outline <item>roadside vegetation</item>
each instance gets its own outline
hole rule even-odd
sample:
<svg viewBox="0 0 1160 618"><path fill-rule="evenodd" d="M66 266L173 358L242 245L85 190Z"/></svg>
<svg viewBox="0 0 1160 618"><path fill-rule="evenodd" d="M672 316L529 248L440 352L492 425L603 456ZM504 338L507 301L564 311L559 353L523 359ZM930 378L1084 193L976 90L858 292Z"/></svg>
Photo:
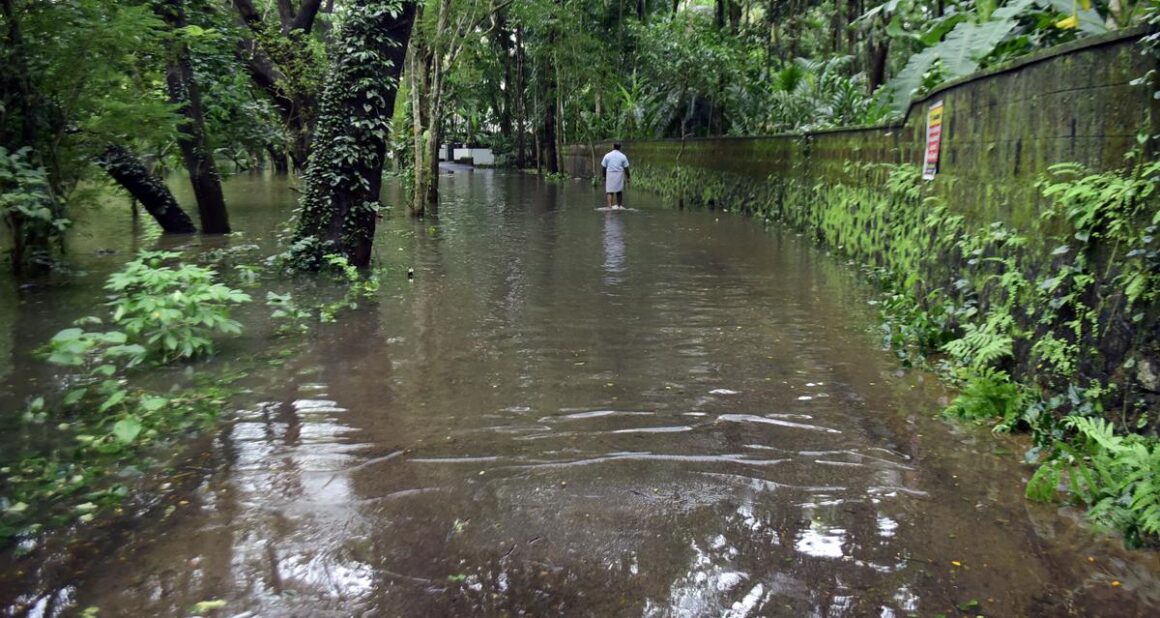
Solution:
<svg viewBox="0 0 1160 618"><path fill-rule="evenodd" d="M938 294L921 304L896 292L883 311L897 349L928 360L962 387L946 413L957 418L991 424L998 432L1029 431L1033 445L1024 458L1037 467L1026 488L1027 497L1041 501L1070 499L1086 507L1095 525L1122 533L1128 546L1155 545L1160 541L1160 443L1155 434L1157 424L1155 369L1145 357L1123 352L1148 339L1155 324L1155 301L1160 295L1160 198L1155 193L1160 164L1141 160L1138 153L1123 171L1095 173L1073 164L1058 164L1037 185L1052 206L1042 214L1043 230L1065 230L1054 235L1045 232L1049 258L1027 248L1029 240L998 223L972 232L934 214L925 222L929 229L954 230L944 236L963 265L961 284L953 295ZM980 307L984 291L1003 300Z"/></svg>

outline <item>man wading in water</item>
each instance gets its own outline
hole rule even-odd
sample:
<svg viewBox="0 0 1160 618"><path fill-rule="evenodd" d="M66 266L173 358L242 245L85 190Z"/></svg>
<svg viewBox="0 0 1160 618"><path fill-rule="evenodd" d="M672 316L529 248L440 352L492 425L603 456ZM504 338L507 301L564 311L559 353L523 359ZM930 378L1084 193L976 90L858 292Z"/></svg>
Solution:
<svg viewBox="0 0 1160 618"><path fill-rule="evenodd" d="M602 173L604 178L608 205L609 209L623 209L623 192L630 177L628 169L629 165L628 158L620 151L621 143L613 143L613 149L603 157L601 164L603 169Z"/></svg>

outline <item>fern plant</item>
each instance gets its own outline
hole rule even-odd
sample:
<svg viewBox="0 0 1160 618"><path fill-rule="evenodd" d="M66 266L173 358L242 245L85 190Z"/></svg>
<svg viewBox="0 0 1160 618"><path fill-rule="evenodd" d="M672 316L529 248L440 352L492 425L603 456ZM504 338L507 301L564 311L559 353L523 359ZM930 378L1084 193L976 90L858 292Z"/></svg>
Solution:
<svg viewBox="0 0 1160 618"><path fill-rule="evenodd" d="M944 345L942 349L962 365L977 371L982 371L992 366L995 362L1012 356L1014 339L1011 334L1015 326L1013 315L1006 312L994 312L988 316L987 320L981 325L970 323L963 326L963 336Z"/></svg>
<svg viewBox="0 0 1160 618"><path fill-rule="evenodd" d="M1041 467L1028 483L1027 494L1031 499L1046 500L1052 498L1062 478L1063 472L1067 471L1074 496L1088 506L1088 515L1096 525L1123 530L1127 544L1134 546L1160 538L1160 443L1137 434L1115 435L1113 424L1105 419L1072 415L1064 418L1064 426L1075 431L1076 439L1070 444L1058 441L1056 456Z"/></svg>
<svg viewBox="0 0 1160 618"><path fill-rule="evenodd" d="M1006 372L986 369L968 379L962 391L945 411L949 414L963 419L983 421L997 419L1001 421L995 428L999 431L1008 431L1017 423L1023 411L1027 399L1023 389L1011 380Z"/></svg>

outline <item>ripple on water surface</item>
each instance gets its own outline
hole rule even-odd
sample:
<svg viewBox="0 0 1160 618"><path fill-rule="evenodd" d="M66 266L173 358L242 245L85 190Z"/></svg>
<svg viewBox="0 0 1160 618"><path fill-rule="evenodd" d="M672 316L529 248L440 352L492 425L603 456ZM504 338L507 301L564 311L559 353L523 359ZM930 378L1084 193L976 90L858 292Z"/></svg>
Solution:
<svg viewBox="0 0 1160 618"><path fill-rule="evenodd" d="M377 247L385 259L416 268L414 282L386 280L381 296L320 333L308 351L254 389L267 402L248 407L217 442L222 468L208 480L189 511L110 560L131 557L134 570L99 570L77 589L78 603L98 605L112 615L183 614L197 601L222 598L236 615L416 615L861 616L952 615L968 605L984 615L1053 615L1077 607L1091 615L1145 615L1157 607L1155 563L1079 533L1053 510L1022 501L1020 469L982 450L926 416L942 393L919 375L892 376L896 368L868 335L863 291L826 257L796 239L768 234L753 222L720 214L665 212L649 196L634 192L636 213L593 213L598 196L577 184L543 184L522 176L475 172L445 177L439 225L429 230L401 217L384 220Z"/></svg>

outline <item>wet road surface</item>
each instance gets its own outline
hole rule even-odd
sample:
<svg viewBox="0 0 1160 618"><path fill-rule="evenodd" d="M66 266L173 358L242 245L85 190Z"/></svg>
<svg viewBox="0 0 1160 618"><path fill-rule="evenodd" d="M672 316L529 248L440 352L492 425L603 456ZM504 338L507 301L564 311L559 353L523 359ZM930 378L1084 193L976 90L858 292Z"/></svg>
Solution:
<svg viewBox="0 0 1160 618"><path fill-rule="evenodd" d="M189 615L199 601L225 602L207 614L225 616L364 616L510 615L629 616L1152 616L1160 605L1156 554L1130 553L1074 524L1075 514L1023 500L1019 444L981 429L954 427L930 418L947 395L929 375L902 371L876 341L871 291L858 284L855 271L791 234L765 230L755 221L724 213L678 212L640 191L628 196L632 212L596 212L602 196L583 183L548 184L524 175L478 172L446 177L439 224L393 216L383 223L376 251L393 270L378 297L311 334L310 347L283 367L253 376L236 421L213 442L212 471L172 518L140 527L60 593L76 609L97 606L101 616ZM413 284L397 273L413 264Z"/></svg>

